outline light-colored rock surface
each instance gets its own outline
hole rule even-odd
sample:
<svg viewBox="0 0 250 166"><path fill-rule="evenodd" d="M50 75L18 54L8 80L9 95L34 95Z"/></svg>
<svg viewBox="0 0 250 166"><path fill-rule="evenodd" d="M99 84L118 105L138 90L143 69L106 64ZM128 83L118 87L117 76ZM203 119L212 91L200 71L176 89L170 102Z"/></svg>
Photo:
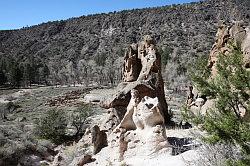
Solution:
<svg viewBox="0 0 250 166"><path fill-rule="evenodd" d="M229 25L227 25L223 22L220 23L216 36L216 40L211 50L209 58L208 67L211 68L211 78L212 78L216 75L217 71L216 66L217 61L220 54L224 54L225 56L229 56L229 55L232 51L232 45L237 46L240 48L243 53L244 66L248 69L250 68L250 26L245 25L243 22L239 21L238 22L234 22ZM206 100L203 99L205 98L200 98L198 93L198 98L194 97L193 93L195 93L193 89L189 93L187 101L187 105L195 115L205 115L208 111L208 110L213 108L215 103L215 100L210 99ZM240 110L240 115L243 116L245 115L245 111L239 104Z"/></svg>
<svg viewBox="0 0 250 166"><path fill-rule="evenodd" d="M139 94L139 100L141 100L144 96L148 96L153 98L157 97L159 101L160 109L163 115L166 122L170 121L169 120L169 115L167 111L167 104L165 98L164 89L164 85L161 73L161 67L160 56L157 51L154 40L149 36L145 36L143 41L138 44L133 44L129 47L128 51L125 55L124 59L123 80L124 82L120 83L116 89L116 93L108 100L103 101L101 105L105 108L113 108L122 107L126 110L131 98L131 93L130 93L132 89L138 90ZM135 63L129 62L129 57L133 57L137 62ZM141 64L140 71L137 64Z"/></svg>
<svg viewBox="0 0 250 166"><path fill-rule="evenodd" d="M100 102L100 101L104 99L101 97L101 96L93 94L88 94L84 96L84 100L83 101L87 103L96 102Z"/></svg>
<svg viewBox="0 0 250 166"><path fill-rule="evenodd" d="M115 131L120 130L122 132L117 134L120 134L120 137L124 135L124 139L123 141L127 142L127 149L124 154L124 158L129 158L133 156L138 154L149 155L159 151L163 149L168 150L168 143L165 131L164 123L164 119L159 109L159 103L157 98L151 98L146 96L142 100L135 108L130 108L131 113L125 115L125 117L121 123ZM123 143L120 138L119 142L116 140L114 140L114 143L118 143L119 148L123 148ZM123 134L122 130L126 130Z"/></svg>
<svg viewBox="0 0 250 166"><path fill-rule="evenodd" d="M162 166L170 165L185 166L193 163L198 160L200 156L199 153L199 147L198 149L194 148L193 150L190 150L175 156L171 155L171 151L168 150L170 149L162 149L157 152L150 154L144 153L148 151L149 150L144 147L140 146L136 146L128 145L128 148L132 148L131 150L127 150L124 154L124 160L122 161L119 160L119 151L120 151L119 147L115 146L115 144L111 144L111 146L106 147L102 149L99 153L93 156L96 160L96 161L86 164L90 166L103 165L111 165L118 166L124 164L135 166L148 165L153 166L157 165ZM168 130L164 129L167 134L168 132L168 136L172 138L183 139L197 135L204 134L193 129L184 130L180 129L174 130ZM113 139L115 139L115 136L113 136ZM194 141L194 145L198 143L196 143Z"/></svg>
<svg viewBox="0 0 250 166"><path fill-rule="evenodd" d="M138 44L132 44L128 49L124 57L123 82L117 87L117 91L110 100L105 101L102 103L104 107L109 109L110 115L107 119L104 126L108 130L115 129L110 133L107 144L117 151L118 156L114 158L121 161L128 158L139 155L150 155L162 151L166 151L169 149L165 129L165 120L169 121L167 110L167 105L165 100L164 85L161 73L161 64L159 55L156 49L155 43L151 36L145 36L143 41Z"/></svg>
<svg viewBox="0 0 250 166"><path fill-rule="evenodd" d="M250 26L246 28L246 35L245 39L242 43L242 50L244 54L244 58L245 66L246 68L250 68Z"/></svg>
<svg viewBox="0 0 250 166"><path fill-rule="evenodd" d="M143 41L138 44L132 44L128 49L124 57L123 76L123 82L117 86L112 98L109 94L104 95L97 92L98 95L92 92L91 94L85 96L85 101L92 102L102 100L101 104L103 107L108 109L108 115L103 119L104 121L100 126L101 130L108 130L108 146L103 148L97 155L96 162L90 164L92 164L100 162L105 165L105 161L100 161L99 156L108 151L112 158L112 162L124 160L136 156L141 155L146 156L158 153L169 151L169 146L166 135L165 128L165 119L170 120L167 113L167 105L165 99L163 83L161 72L161 66L159 54L157 52L153 39L149 36L145 36ZM89 142L93 137L93 131L87 134L83 137L84 142ZM111 155L110 152L115 153Z"/></svg>
<svg viewBox="0 0 250 166"><path fill-rule="evenodd" d="M245 67L250 68L250 34L249 25L248 27L242 22L235 22L230 25L227 25L223 22L221 22L218 29L216 36L216 41L214 44L210 53L208 66L211 68L213 77L216 73L216 64L218 57L218 55L222 53L223 54L227 55L232 51L230 45L231 44L233 44L240 47L242 52L243 52L244 58L244 63Z"/></svg>
<svg viewBox="0 0 250 166"><path fill-rule="evenodd" d="M104 149L103 153L97 156L95 156L97 160L94 162L85 165L91 166L102 165L111 165L118 166L124 164L126 164L132 166L140 166L144 165L151 166L164 166L168 165L179 166L185 166L189 163L199 158L198 154L195 153L197 152L193 150L185 152L182 154L177 156L173 156L169 153L165 153L157 154L151 156L137 155L131 155L131 157L130 158L126 158L125 160L121 162L113 159L114 156L116 156L116 151L110 151L110 149ZM109 154L109 156L108 156L104 154ZM143 154L143 153L144 152L140 153Z"/></svg>

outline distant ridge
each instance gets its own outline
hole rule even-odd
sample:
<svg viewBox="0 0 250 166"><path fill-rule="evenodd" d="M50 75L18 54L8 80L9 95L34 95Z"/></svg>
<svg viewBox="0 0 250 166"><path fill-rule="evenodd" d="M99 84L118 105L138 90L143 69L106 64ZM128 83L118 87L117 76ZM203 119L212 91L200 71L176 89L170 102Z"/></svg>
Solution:
<svg viewBox="0 0 250 166"><path fill-rule="evenodd" d="M18 30L0 31L0 60L4 57L11 57L20 63L31 57L35 58L37 62L47 64L50 70L58 73L70 62L76 66L79 61L93 59L96 57L105 55L104 59L110 57L116 58L123 55L123 48L128 44L134 42L139 41L144 34L152 34L160 47L167 47L172 49L171 59L170 63L180 71L173 71L173 75L177 77L185 74L186 63L201 54L206 55L214 42L214 38L217 28L217 24L219 20L233 21L234 20L243 20L249 23L250 17L250 0L207 0L199 2L195 2L188 4L178 5L174 5L145 9L137 9L105 14L98 14L69 19L64 21L57 21L45 23L35 26ZM168 65L166 71L170 69Z"/></svg>

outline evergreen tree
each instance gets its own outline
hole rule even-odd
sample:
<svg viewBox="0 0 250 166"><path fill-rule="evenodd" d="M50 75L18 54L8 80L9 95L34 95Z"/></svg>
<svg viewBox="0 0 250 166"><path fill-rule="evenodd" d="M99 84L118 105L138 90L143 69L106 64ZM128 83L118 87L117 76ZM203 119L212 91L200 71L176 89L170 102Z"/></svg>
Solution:
<svg viewBox="0 0 250 166"><path fill-rule="evenodd" d="M7 81L6 70L6 64L3 56L2 58L1 56L0 61L0 85L4 85Z"/></svg>
<svg viewBox="0 0 250 166"><path fill-rule="evenodd" d="M22 78L23 76L21 71L17 63L15 61L10 67L10 75L9 79L10 83L13 87L18 87L18 89L21 85Z"/></svg>
<svg viewBox="0 0 250 166"><path fill-rule="evenodd" d="M0 85L3 85L7 82L7 78L4 72L2 71L4 70L0 70Z"/></svg>
<svg viewBox="0 0 250 166"><path fill-rule="evenodd" d="M50 110L44 114L40 119L35 122L35 133L40 137L45 139L49 139L53 141L54 143L59 144L63 142L66 134L67 120L65 112L61 110Z"/></svg>
<svg viewBox="0 0 250 166"><path fill-rule="evenodd" d="M48 78L50 73L49 69L47 65L44 65L38 69L39 73L39 82L40 84L44 84L45 82L45 85L48 85Z"/></svg>
<svg viewBox="0 0 250 166"><path fill-rule="evenodd" d="M29 75L30 83L39 83L39 66L40 66L36 59L32 56L28 58L27 62L29 65Z"/></svg>
<svg viewBox="0 0 250 166"><path fill-rule="evenodd" d="M21 64L20 67L22 74L23 78L22 79L23 84L25 87L30 86L31 80L31 67L29 63L27 62L25 62Z"/></svg>
<svg viewBox="0 0 250 166"><path fill-rule="evenodd" d="M213 77L209 77L209 73L205 62L199 62L197 66L191 72L191 77L194 84L202 94L206 96L211 99L212 98L216 99L215 102L215 108L211 108L206 115L203 120L204 125L204 129L212 135L206 139L211 143L223 142L236 144L241 146L243 157L240 161L234 162L236 161L231 162L232 165L240 164L243 165L250 165L250 120L249 116L250 106L250 72L243 67L243 55L241 51L237 48L233 46L233 51L228 55L224 55L222 54L218 56L218 60L216 64L217 74Z"/></svg>
<svg viewBox="0 0 250 166"><path fill-rule="evenodd" d="M163 47L165 48L159 49L159 53L161 56L161 61L162 65L165 65L163 66L167 65L168 61L171 59L170 55L172 54L173 50L172 49L168 47Z"/></svg>

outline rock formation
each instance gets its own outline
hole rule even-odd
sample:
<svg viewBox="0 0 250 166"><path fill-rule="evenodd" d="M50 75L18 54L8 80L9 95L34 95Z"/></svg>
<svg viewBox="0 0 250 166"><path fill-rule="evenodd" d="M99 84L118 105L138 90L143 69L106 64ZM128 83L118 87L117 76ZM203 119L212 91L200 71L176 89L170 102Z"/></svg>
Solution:
<svg viewBox="0 0 250 166"><path fill-rule="evenodd" d="M193 86L189 86L188 92L187 96L188 94L187 98L186 103L188 106L192 104L194 100Z"/></svg>
<svg viewBox="0 0 250 166"><path fill-rule="evenodd" d="M246 25L243 22L239 21L238 22L230 23L230 25L228 25L223 22L220 23L216 36L216 40L211 50L209 58L208 67L211 68L211 77L215 76L217 72L216 67L216 63L220 54L227 56L231 53L233 48L232 45L234 45L240 48L243 54L244 65L247 69L250 68L250 27ZM187 106L191 108L192 112L196 114L206 114L206 113L208 109L214 107L214 105L215 101L210 99L208 101L203 95L203 97L198 95L195 99L194 97L189 98L191 97L193 93L193 89L190 89L190 94L187 101ZM245 110L239 105L240 109L240 113L243 117L245 113Z"/></svg>
<svg viewBox="0 0 250 166"><path fill-rule="evenodd" d="M249 26L245 29L246 33L245 38L242 43L242 49L244 56L245 67L248 68L250 68L250 26Z"/></svg>
<svg viewBox="0 0 250 166"><path fill-rule="evenodd" d="M104 102L102 106L105 108L114 108L119 110L123 109L126 110L122 113L125 113L130 101L131 97L131 90L134 89L139 92L138 100L140 101L144 96L148 96L153 98L156 97L158 98L160 105L159 103L160 110L164 118L166 123L170 123L170 117L167 111L167 104L165 98L164 89L164 85L161 73L161 63L160 56L157 51L155 45L154 40L149 36L145 36L143 41L138 44L132 44L128 49L126 53L124 58L123 71L123 82L118 85L117 90L118 93L113 96L110 100Z"/></svg>
<svg viewBox="0 0 250 166"><path fill-rule="evenodd" d="M91 155L85 155L80 161L77 165L78 166L82 166L88 163L90 163L96 160L94 159L93 159Z"/></svg>
<svg viewBox="0 0 250 166"><path fill-rule="evenodd" d="M212 74L213 77L216 73L216 64L218 57L219 54L223 54L227 55L232 51L230 45L231 44L233 44L240 47L242 52L243 52L244 58L244 63L246 68L250 68L250 32L249 27L248 27L242 22L235 22L229 26L227 25L223 22L221 22L218 29L216 36L216 41L212 48L209 58L209 63L208 67L211 68Z"/></svg>
<svg viewBox="0 0 250 166"><path fill-rule="evenodd" d="M106 135L105 131L101 130L100 129L96 124L92 129L91 132L92 138L92 142L94 146L93 154L96 154L101 151L101 149L107 146L108 145L107 142L107 133Z"/></svg>
<svg viewBox="0 0 250 166"><path fill-rule="evenodd" d="M128 48L124 58L123 71L123 82L118 85L116 94L109 100L102 103L102 106L109 109L110 115L106 123L113 125L105 126L103 127L113 131L110 136L110 145L114 148L118 148L119 158L121 161L125 158L138 153L143 154L152 154L161 150L162 149L167 148L168 143L165 131L165 123L170 123L170 117L167 111L167 104L165 100L164 87L164 83L161 74L161 60L156 48L154 41L151 36L145 36L143 41L138 44L133 44ZM112 124L112 119L114 120Z"/></svg>

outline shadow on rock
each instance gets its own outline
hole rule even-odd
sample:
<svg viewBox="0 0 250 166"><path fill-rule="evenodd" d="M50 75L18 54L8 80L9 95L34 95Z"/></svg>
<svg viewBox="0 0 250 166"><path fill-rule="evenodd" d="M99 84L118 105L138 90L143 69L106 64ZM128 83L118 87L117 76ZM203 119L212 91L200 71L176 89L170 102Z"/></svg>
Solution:
<svg viewBox="0 0 250 166"><path fill-rule="evenodd" d="M194 143L192 138L181 138L173 137L169 137L167 138L169 143L172 147L172 153L170 154L174 155L178 155L187 151L195 148L201 145Z"/></svg>

